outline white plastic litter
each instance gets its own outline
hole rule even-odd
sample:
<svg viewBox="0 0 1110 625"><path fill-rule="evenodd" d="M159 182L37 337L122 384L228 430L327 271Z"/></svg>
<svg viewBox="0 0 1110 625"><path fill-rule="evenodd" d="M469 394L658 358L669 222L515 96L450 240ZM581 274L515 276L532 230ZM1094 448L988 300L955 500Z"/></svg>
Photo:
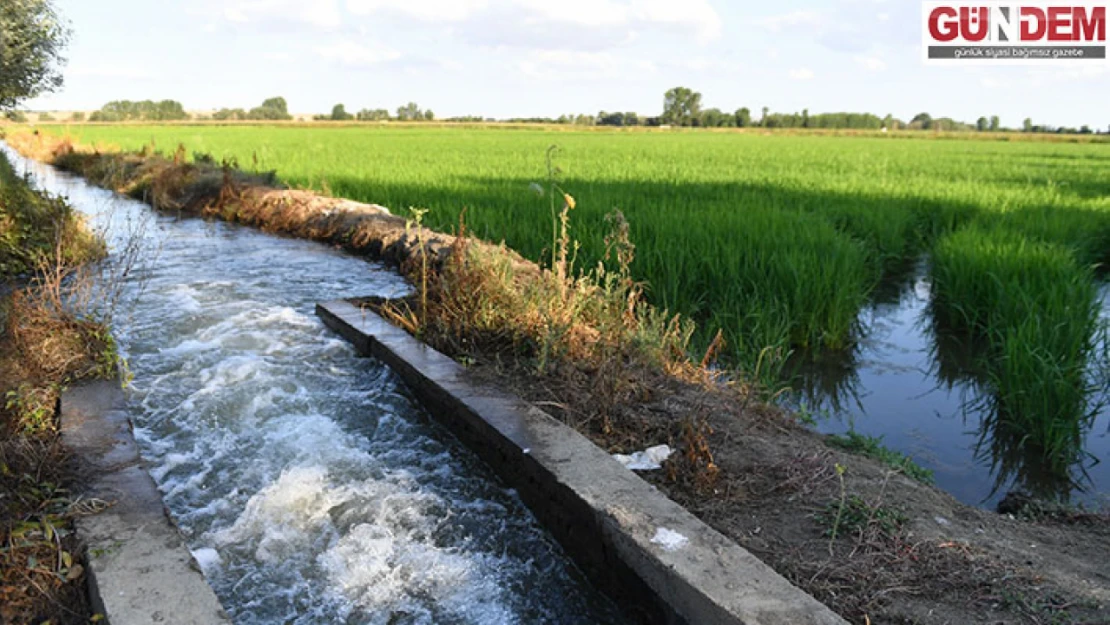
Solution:
<svg viewBox="0 0 1110 625"><path fill-rule="evenodd" d="M661 546L665 551L672 552L682 548L689 542L687 537L679 533L669 529L660 527L657 530L651 542Z"/></svg>
<svg viewBox="0 0 1110 625"><path fill-rule="evenodd" d="M668 459L673 453L672 449L667 445L659 445L641 452L637 452L630 455L614 454L613 457L628 469L636 471L648 471L661 469L662 463Z"/></svg>

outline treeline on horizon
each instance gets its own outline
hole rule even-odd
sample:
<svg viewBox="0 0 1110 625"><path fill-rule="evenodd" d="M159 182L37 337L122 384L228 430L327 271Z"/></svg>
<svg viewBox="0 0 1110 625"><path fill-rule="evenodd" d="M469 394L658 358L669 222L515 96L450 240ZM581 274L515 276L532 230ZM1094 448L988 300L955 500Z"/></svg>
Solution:
<svg viewBox="0 0 1110 625"><path fill-rule="evenodd" d="M438 119L431 110L422 109L412 101L391 112L383 108L365 108L350 114L343 103L335 105L329 114L314 115L313 120L346 122L433 121L452 123L475 123L488 122L623 127L771 128L800 129L918 130L945 132L998 132L1016 130L1001 126L998 116L982 116L973 124L946 117L935 118L923 111L906 122L889 114L883 117L870 113L840 112L811 114L807 108L799 113L776 113L763 106L760 119L754 119L750 108L742 107L732 112L702 107L702 94L685 87L676 87L665 92L663 112L658 115L641 115L635 112L600 112L596 114L569 114L556 117L537 117L498 119L479 116L461 116ZM173 100L112 101L87 117L89 122L160 121L280 121L293 119L284 97L273 97L253 109L223 108L210 114L190 115L181 103ZM1076 128L1035 124L1027 117L1019 130L1028 133L1083 134L1105 134L1087 125ZM17 110L7 114L12 121L25 122L27 117ZM75 112L68 121L86 121L85 113ZM46 112L37 117L40 122L57 121ZM1110 126L1104 132L1110 134Z"/></svg>

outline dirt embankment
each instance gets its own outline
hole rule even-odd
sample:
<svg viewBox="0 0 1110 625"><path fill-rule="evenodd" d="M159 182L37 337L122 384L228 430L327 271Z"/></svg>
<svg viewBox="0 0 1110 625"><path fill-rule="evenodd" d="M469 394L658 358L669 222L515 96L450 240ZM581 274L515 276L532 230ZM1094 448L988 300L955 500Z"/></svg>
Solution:
<svg viewBox="0 0 1110 625"><path fill-rule="evenodd" d="M34 136L8 138L13 147L166 210L250 224L267 231L323 241L412 270L424 296L405 307L387 306L386 312L438 348L469 364L471 375L524 396L584 432L605 449L624 452L666 442L680 451L662 472L647 477L661 490L850 620L859 623L1110 623L1110 516L1069 511L1036 511L1022 520L962 505L950 496L871 459L840 452L781 411L762 402L757 388L725 384L675 350L682 327L656 317L633 286L618 291L540 269L507 249L415 228L379 207L280 188L271 177L249 175L213 164L185 164L182 150L174 157L85 153L66 143Z"/></svg>

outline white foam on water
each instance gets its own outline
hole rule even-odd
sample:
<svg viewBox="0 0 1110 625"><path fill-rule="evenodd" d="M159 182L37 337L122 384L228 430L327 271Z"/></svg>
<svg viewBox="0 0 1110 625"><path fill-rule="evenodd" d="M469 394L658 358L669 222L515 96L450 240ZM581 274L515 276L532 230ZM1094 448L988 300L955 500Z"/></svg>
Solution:
<svg viewBox="0 0 1110 625"><path fill-rule="evenodd" d="M329 510L346 499L343 491L328 488L326 472L322 466L293 468L285 471L277 481L251 497L242 513L231 527L212 533L209 538L218 548L231 545L250 546L259 562L274 563L296 556L309 548L316 534L330 523Z"/></svg>
<svg viewBox="0 0 1110 625"><path fill-rule="evenodd" d="M177 284L166 290L165 295L168 299L167 304L175 307L181 311L194 313L203 311L201 305L197 298L198 292L192 286L185 284Z"/></svg>
<svg viewBox="0 0 1110 625"><path fill-rule="evenodd" d="M221 562L219 554L215 549L207 548L201 548L191 552L194 558L203 571L211 570Z"/></svg>
<svg viewBox="0 0 1110 625"><path fill-rule="evenodd" d="M204 341L192 339L187 339L174 346L160 349L159 351L165 356L177 358L186 357L205 351L219 349L220 345L214 341Z"/></svg>

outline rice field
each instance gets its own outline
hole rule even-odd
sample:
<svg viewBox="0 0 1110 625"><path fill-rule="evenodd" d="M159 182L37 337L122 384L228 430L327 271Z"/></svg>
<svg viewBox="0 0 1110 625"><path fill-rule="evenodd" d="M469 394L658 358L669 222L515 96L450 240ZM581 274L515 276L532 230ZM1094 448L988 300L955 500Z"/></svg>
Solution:
<svg viewBox="0 0 1110 625"><path fill-rule="evenodd" d="M1104 380L1092 374L1101 327L1096 291L1110 261L1110 144L681 132L586 132L480 128L213 126L59 126L48 131L73 134L79 141L132 150L149 145L170 153L181 143L187 151L235 161L245 169L274 170L285 183L388 206L402 215L408 207L428 208L425 223L445 231L454 229L464 208L469 230L485 239L500 240L539 262L550 258L552 225L548 198L537 196L532 183L546 184L553 176L577 201L570 234L581 243L577 267L589 268L604 258L605 215L615 208L627 215L637 252L632 272L648 284L653 303L697 320L703 342L722 329L733 365L750 370L767 347L810 354L849 349L868 330L858 322L860 311L893 284L906 280L919 259L927 258L934 296L931 311L936 330L976 348L971 377L997 405L993 412L1016 441L1035 437L1049 463L1070 466ZM552 172L545 157L551 145L559 145Z"/></svg>

